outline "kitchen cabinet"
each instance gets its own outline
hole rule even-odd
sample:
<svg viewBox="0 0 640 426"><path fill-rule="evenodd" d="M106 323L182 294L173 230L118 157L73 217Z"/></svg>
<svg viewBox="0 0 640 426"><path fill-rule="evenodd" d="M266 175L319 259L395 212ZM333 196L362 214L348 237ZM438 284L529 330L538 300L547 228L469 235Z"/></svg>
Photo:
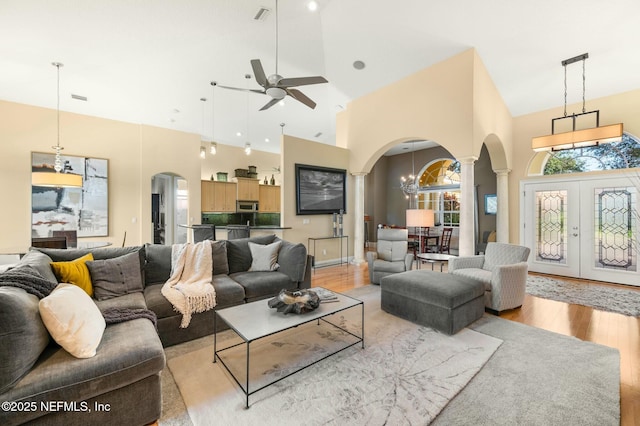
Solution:
<svg viewBox="0 0 640 426"><path fill-rule="evenodd" d="M259 180L250 178L237 178L237 199L243 201L255 201L259 199Z"/></svg>
<svg viewBox="0 0 640 426"><path fill-rule="evenodd" d="M266 212L276 213L280 212L280 207L281 195L280 186L266 185L259 185L259 212Z"/></svg>
<svg viewBox="0 0 640 426"><path fill-rule="evenodd" d="M237 190L237 185L233 182L207 181L201 181L201 210L204 212L236 212Z"/></svg>

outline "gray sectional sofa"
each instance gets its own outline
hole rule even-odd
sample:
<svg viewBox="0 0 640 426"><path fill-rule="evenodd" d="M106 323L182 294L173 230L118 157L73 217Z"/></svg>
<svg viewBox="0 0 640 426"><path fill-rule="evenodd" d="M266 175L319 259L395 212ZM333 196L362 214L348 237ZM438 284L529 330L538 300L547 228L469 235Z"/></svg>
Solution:
<svg viewBox="0 0 640 426"><path fill-rule="evenodd" d="M160 372L165 366L164 347L201 337L213 333L213 311L194 314L188 328L180 328L181 316L159 292L171 273L171 246L147 245L143 246L86 250L33 249L25 255L17 267L30 265L35 275L49 281L56 280L49 262L70 261L91 252L96 261L123 258L134 253L138 256L142 288L125 284L120 294L110 294L105 300L93 300L104 314L111 308L150 309L157 317L157 328L145 317L107 325L95 355L90 358L76 358L59 346L49 337L38 312L39 297L13 286L3 285L0 273L0 402L3 408L0 412L0 424L12 425L25 423L55 425L117 424L142 425L154 422L161 416L161 393ZM252 261L249 242L265 245L278 240L275 234L247 239L213 242L213 284L216 291L217 309L275 296L282 288L297 289L310 287L310 262L304 245L282 241L278 253L279 270L273 271L249 271ZM125 275L131 273L121 269Z"/></svg>

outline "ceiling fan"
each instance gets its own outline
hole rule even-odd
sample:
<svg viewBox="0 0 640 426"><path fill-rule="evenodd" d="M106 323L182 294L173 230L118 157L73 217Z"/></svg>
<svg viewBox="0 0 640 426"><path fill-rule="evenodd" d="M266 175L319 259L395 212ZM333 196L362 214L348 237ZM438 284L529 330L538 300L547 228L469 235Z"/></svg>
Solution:
<svg viewBox="0 0 640 426"><path fill-rule="evenodd" d="M216 81L212 81L211 85L227 89L265 94L270 96L271 100L260 109L260 111L268 109L286 97L289 96L312 109L316 107L316 103L295 87L299 86L325 83L329 82L324 77L320 76L285 78L278 74L278 0L276 0L276 64L275 73L267 77L259 59L254 59L250 61L256 82L263 88L261 89L246 89L220 85Z"/></svg>

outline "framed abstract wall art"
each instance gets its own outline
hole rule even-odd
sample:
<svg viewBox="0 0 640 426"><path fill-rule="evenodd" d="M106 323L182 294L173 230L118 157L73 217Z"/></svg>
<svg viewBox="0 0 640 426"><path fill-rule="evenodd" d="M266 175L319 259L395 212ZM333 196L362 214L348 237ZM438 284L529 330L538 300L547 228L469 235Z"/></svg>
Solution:
<svg viewBox="0 0 640 426"><path fill-rule="evenodd" d="M77 230L77 237L87 237L108 236L108 160L68 155L61 155L62 164L65 171L81 175L83 182L82 188L60 188L32 186L32 237L46 237L51 236L51 231L58 230ZM56 154L32 152L32 172L43 171L52 171Z"/></svg>

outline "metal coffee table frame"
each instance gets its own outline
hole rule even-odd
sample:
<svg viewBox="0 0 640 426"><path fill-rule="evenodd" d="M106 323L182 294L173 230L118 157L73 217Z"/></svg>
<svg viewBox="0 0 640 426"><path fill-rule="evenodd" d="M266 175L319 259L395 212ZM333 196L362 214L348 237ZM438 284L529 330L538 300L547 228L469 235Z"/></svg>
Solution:
<svg viewBox="0 0 640 426"><path fill-rule="evenodd" d="M219 350L217 348L217 333L214 333L214 364L219 360L246 396L246 404L245 408L249 409L249 396L350 347L355 346L360 342L364 350L364 305L362 301L333 291L338 297L338 302L323 303L314 311L299 315L293 314L285 315L267 306L267 299L214 311L214 330L217 330L217 318L219 317L244 341ZM286 375L253 390L249 391L250 353L251 342L309 323L317 320L318 326L321 321L347 333L358 340ZM243 344L246 345L246 383L241 383L232 370L218 354ZM358 306L361 306L361 335L359 336L327 320L326 317Z"/></svg>

